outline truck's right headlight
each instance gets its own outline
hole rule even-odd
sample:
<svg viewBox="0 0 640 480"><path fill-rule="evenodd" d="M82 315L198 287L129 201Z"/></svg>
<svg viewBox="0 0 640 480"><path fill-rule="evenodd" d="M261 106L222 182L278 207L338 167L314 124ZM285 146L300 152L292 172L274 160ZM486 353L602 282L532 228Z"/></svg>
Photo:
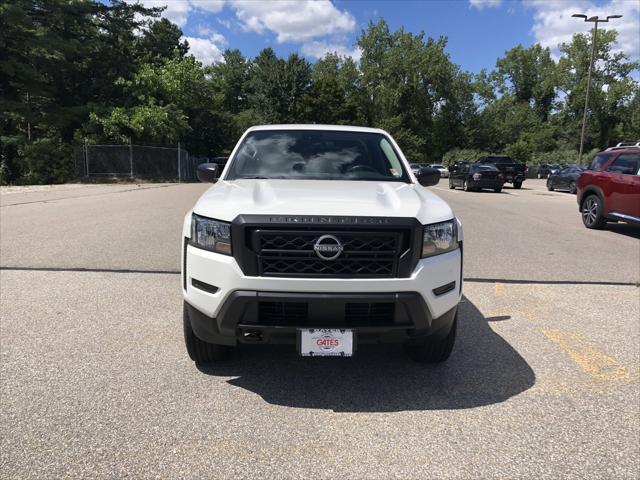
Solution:
<svg viewBox="0 0 640 480"><path fill-rule="evenodd" d="M191 244L197 247L223 254L231 255L231 235L229 223L219 221L203 217L193 214L192 218L191 233Z"/></svg>
<svg viewBox="0 0 640 480"><path fill-rule="evenodd" d="M423 258L448 252L458 248L457 227L456 219L454 219L424 226L422 255Z"/></svg>

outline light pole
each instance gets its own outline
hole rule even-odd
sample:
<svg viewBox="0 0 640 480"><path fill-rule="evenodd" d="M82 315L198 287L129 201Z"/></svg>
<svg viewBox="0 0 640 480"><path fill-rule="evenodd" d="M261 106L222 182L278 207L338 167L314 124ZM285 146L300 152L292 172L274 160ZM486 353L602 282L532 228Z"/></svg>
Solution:
<svg viewBox="0 0 640 480"><path fill-rule="evenodd" d="M572 17L579 18L583 18L585 22L589 22L594 23L594 26L592 42L592 48L589 67L586 93L585 98L585 105L584 109L579 152L579 164L582 165L582 159L587 115L588 101L590 91L591 79L593 65L597 39L597 33L598 23L607 23L611 19L621 18L623 15L614 15L608 16L604 19L601 19L597 16L588 17L586 14L573 14Z"/></svg>

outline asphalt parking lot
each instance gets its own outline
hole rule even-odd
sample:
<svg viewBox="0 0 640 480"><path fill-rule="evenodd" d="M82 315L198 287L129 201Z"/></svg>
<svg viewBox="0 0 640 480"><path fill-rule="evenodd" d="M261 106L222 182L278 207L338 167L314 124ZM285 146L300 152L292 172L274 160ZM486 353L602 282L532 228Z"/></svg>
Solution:
<svg viewBox="0 0 640 480"><path fill-rule="evenodd" d="M206 187L200 184L92 185L3 189L0 199L0 474L1 478L131 477L428 478L638 478L640 455L640 232L622 224L601 232L583 228L573 194L546 191L543 180L527 180L522 190L504 189L502 193L450 191L444 181L432 189L452 205L465 228L465 295L461 308L459 337L450 361L440 366L415 365L396 347L361 349L353 359L302 359L290 348L244 348L236 361L199 369L187 358L182 339L179 251L182 217Z"/></svg>

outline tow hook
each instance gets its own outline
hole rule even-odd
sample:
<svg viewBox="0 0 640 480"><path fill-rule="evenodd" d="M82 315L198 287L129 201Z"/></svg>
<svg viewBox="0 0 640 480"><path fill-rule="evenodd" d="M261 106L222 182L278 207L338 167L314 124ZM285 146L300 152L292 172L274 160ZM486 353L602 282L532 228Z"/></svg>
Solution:
<svg viewBox="0 0 640 480"><path fill-rule="evenodd" d="M263 335L261 331L257 330L250 330L246 329L242 331L242 339L246 342L257 343L263 341Z"/></svg>

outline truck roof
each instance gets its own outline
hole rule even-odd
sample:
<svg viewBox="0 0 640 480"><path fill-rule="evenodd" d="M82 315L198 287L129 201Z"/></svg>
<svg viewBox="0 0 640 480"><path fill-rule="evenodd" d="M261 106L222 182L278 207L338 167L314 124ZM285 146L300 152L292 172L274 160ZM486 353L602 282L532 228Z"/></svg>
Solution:
<svg viewBox="0 0 640 480"><path fill-rule="evenodd" d="M340 131L387 134L387 132L381 129L358 126L335 125L315 124L277 124L275 125L262 125L250 127L247 131L276 130L307 130Z"/></svg>

